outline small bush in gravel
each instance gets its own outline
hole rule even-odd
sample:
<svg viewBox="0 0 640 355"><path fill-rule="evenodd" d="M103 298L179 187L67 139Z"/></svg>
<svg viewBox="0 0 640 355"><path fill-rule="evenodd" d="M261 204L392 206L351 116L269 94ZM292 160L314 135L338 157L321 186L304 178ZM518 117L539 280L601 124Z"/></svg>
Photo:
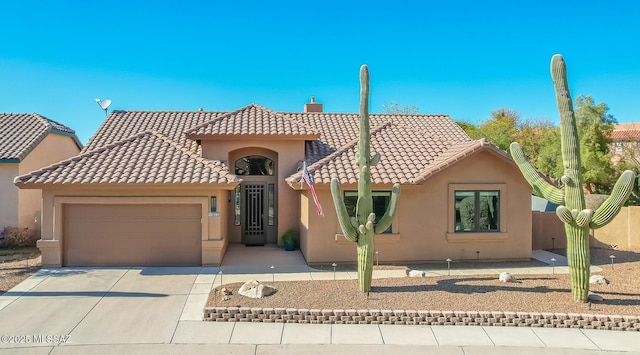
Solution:
<svg viewBox="0 0 640 355"><path fill-rule="evenodd" d="M40 238L40 234L39 231L27 228L7 227L2 231L2 238L4 241L3 247L9 249L16 249L30 247L36 247L37 242Z"/></svg>

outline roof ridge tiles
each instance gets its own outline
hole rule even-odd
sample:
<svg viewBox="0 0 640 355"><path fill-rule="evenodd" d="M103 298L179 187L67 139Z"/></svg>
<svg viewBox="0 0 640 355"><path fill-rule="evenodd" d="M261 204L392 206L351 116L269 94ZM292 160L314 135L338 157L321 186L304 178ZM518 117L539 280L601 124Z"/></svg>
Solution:
<svg viewBox="0 0 640 355"><path fill-rule="evenodd" d="M310 131L314 134L320 135L320 133L317 128L308 125L292 117L270 109L255 103L252 103L239 109L221 114L213 119L190 128L184 132L187 136L198 135L198 131L212 125L222 121L244 111L250 110L252 108L266 112L277 118L298 126Z"/></svg>
<svg viewBox="0 0 640 355"><path fill-rule="evenodd" d="M250 104L242 107L236 110L232 111L225 112L222 114L216 117L211 120L207 121L190 128L183 133L188 136L200 129L229 117L242 111L248 109L252 107L261 108L269 112L273 112L254 103Z"/></svg>
<svg viewBox="0 0 640 355"><path fill-rule="evenodd" d="M461 142L453 144L450 149L437 157L434 161L435 163L426 169L410 182L416 184L422 183L429 177L435 174L461 159L486 147L503 156L505 159L510 160L510 156L504 151L492 144L485 138L480 138L480 139ZM462 147L464 148L459 151L450 152L452 148L458 148ZM437 158L444 158L440 161L437 161ZM446 153L452 153L448 155L448 157ZM465 150L464 146L467 146Z"/></svg>

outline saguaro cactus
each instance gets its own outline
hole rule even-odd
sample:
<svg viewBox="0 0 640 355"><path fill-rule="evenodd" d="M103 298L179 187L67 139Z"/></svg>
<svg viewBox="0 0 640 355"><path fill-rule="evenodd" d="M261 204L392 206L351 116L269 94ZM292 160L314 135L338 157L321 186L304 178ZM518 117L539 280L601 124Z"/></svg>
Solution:
<svg viewBox="0 0 640 355"><path fill-rule="evenodd" d="M599 228L607 224L615 217L633 189L635 173L628 170L623 173L616 183L609 198L595 211L586 208L584 195L579 141L575 116L566 76L566 68L565 63L561 55L554 55L551 62L551 73L556 94L556 99L560 117L562 154L564 170L564 174L560 179L564 185L564 190L558 189L544 180L527 160L519 144L515 142L511 144L511 154L526 179L532 186L534 191L559 206L556 210L557 215L565 224L565 230L567 238L567 256L570 269L572 293L574 300L587 303L589 290L590 262L589 229Z"/></svg>
<svg viewBox="0 0 640 355"><path fill-rule="evenodd" d="M374 245L374 233L382 233L390 226L394 217L400 191L400 185L396 183L393 187L390 203L383 217L374 225L376 217L373 211L373 204L371 188L371 167L375 166L380 160L380 153L370 156L370 133L368 108L369 94L369 73L366 65L362 65L360 72L360 82L361 86L360 97L359 139L357 152L355 154L355 161L359 169L358 188L358 197L356 207L356 216L350 219L341 194L338 179L334 178L331 181L331 191L340 226L346 239L357 243L359 289L364 293L370 292L373 267Z"/></svg>

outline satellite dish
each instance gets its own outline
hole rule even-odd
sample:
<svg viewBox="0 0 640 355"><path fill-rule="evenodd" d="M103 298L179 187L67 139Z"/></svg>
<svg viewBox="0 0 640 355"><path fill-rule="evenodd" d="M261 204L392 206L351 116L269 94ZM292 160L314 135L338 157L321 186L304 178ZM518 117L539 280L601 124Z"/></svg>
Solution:
<svg viewBox="0 0 640 355"><path fill-rule="evenodd" d="M102 100L98 98L94 100L97 102L101 109L105 111L105 115L108 116L108 115L107 111L109 106L111 105L112 101L108 99Z"/></svg>

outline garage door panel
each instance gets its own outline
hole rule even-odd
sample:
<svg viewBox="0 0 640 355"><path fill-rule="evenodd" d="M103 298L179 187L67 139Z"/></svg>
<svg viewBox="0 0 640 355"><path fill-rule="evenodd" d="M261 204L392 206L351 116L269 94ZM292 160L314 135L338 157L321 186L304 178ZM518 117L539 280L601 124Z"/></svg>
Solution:
<svg viewBox="0 0 640 355"><path fill-rule="evenodd" d="M184 266L201 265L201 205L66 205L65 210L64 243L66 266Z"/></svg>

